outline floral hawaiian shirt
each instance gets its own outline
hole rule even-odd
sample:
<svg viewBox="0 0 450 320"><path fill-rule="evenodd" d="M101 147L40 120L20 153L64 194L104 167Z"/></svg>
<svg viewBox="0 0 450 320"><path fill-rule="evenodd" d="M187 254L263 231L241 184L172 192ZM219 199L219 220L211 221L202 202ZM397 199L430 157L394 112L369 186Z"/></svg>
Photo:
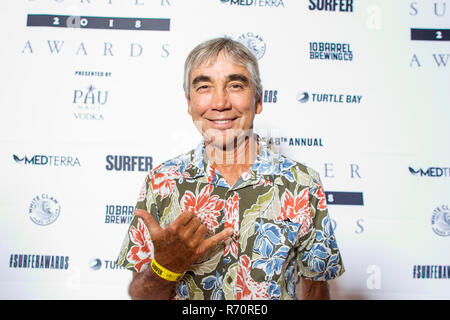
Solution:
<svg viewBox="0 0 450 320"><path fill-rule="evenodd" d="M235 230L231 239L214 247L189 268L179 282L175 299L295 299L295 272L300 276L314 280L329 280L337 277L345 271L328 214L325 195L318 173L302 164L293 161L271 150L263 140L259 138L259 153L253 166L230 187L219 172L212 167L206 156L204 142L190 152L165 162L152 170L147 176L140 192L136 208L148 211L157 219L162 227L169 225L185 210L193 212L207 227L210 233L216 233L228 226ZM133 217L116 263L130 270L139 272L147 268L153 257L153 247L149 232L142 220L135 216Z"/></svg>

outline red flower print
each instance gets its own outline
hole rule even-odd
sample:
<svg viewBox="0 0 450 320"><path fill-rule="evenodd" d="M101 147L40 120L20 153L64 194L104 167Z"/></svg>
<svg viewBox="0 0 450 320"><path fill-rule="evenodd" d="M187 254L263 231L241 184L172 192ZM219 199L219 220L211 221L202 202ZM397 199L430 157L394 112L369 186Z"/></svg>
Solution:
<svg viewBox="0 0 450 320"><path fill-rule="evenodd" d="M219 225L217 218L220 214L220 210L224 207L224 200L220 199L218 195L210 196L214 188L212 184L209 184L203 187L198 196L196 196L190 191L186 191L181 200L181 209L194 213L206 226L211 233L214 233L215 230Z"/></svg>
<svg viewBox="0 0 450 320"><path fill-rule="evenodd" d="M322 186L320 184L318 188L318 189L315 195L319 200L317 207L317 209L322 211L327 209L327 206L325 194Z"/></svg>
<svg viewBox="0 0 450 320"><path fill-rule="evenodd" d="M153 256L153 244L150 238L150 234L147 228L140 218L138 221L137 228L131 225L129 232L130 240L135 244L129 251L127 255L127 260L135 264L135 268L139 273L143 266L147 264L152 260Z"/></svg>
<svg viewBox="0 0 450 320"><path fill-rule="evenodd" d="M239 300L268 299L269 296L268 291L269 283L265 282L257 282L251 278L250 273L251 269L251 265L250 258L246 255L242 255L240 258L238 267L237 276L237 280L236 287L237 285L236 295L236 299Z"/></svg>
<svg viewBox="0 0 450 320"><path fill-rule="evenodd" d="M281 200L282 204L280 216L276 219L279 221L285 221L288 219L292 222L301 224L300 231L300 235L302 236L308 232L312 221L312 211L310 207L309 196L309 189L305 187L296 197L287 189L283 194Z"/></svg>
<svg viewBox="0 0 450 320"><path fill-rule="evenodd" d="M224 252L225 257L230 252L235 258L237 257L238 247L239 216L239 197L238 193L234 193L234 195L229 197L225 203L225 219L224 228L232 228L235 232L230 240L232 241L227 241Z"/></svg>
<svg viewBox="0 0 450 320"><path fill-rule="evenodd" d="M186 171L180 174L179 169L180 165L174 166L170 166L167 168L163 168L160 164L150 175L150 179L154 192L158 195L163 199L172 194L176 185L174 180L182 177L188 179L189 175Z"/></svg>

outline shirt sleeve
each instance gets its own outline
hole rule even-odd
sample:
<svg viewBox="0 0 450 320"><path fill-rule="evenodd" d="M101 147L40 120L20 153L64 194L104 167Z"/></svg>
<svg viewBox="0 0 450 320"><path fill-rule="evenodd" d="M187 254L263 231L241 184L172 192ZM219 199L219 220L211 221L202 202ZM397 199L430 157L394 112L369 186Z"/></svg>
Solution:
<svg viewBox="0 0 450 320"><path fill-rule="evenodd" d="M130 223L129 227L122 244L119 255L116 261L118 265L130 270L140 272L144 270L153 258L153 245L151 240L149 231L141 219L134 215ZM156 218L157 211L156 204L149 176L147 176L140 190L136 206L136 209L141 209L146 211L153 215Z"/></svg>
<svg viewBox="0 0 450 320"><path fill-rule="evenodd" d="M297 271L299 276L317 281L324 281L336 278L342 274L345 270L342 260L341 254L338 247L334 232L328 212L325 194L321 183L317 176L315 185L310 188L310 203L313 219L309 232L300 239L300 245L297 252Z"/></svg>

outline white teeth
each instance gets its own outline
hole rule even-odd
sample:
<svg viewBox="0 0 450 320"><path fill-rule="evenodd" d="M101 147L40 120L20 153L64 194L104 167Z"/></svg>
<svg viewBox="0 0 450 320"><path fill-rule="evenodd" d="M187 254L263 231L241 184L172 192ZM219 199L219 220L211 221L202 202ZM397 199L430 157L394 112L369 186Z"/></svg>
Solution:
<svg viewBox="0 0 450 320"><path fill-rule="evenodd" d="M220 124L224 124L232 121L230 120L216 120L213 122Z"/></svg>

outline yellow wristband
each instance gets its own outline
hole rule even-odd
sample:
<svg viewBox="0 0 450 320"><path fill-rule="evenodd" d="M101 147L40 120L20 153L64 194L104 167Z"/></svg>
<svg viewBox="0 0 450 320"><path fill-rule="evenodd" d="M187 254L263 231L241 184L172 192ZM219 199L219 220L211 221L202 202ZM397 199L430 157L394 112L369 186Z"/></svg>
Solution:
<svg viewBox="0 0 450 320"><path fill-rule="evenodd" d="M180 279L183 275L185 273L175 273L168 270L163 267L159 264L157 263L155 259L153 259L151 265L151 267L156 274L162 278L169 281L176 281Z"/></svg>

